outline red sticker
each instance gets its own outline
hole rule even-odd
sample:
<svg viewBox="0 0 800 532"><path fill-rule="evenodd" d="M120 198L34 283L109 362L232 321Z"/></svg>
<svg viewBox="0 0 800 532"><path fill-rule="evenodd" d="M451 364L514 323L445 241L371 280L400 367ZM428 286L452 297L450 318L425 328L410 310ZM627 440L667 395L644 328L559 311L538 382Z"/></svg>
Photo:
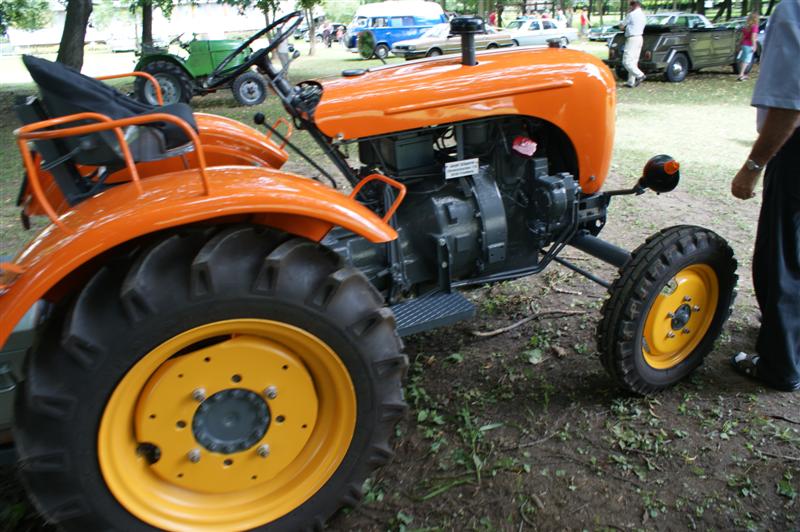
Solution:
<svg viewBox="0 0 800 532"><path fill-rule="evenodd" d="M518 155L529 158L533 156L536 151L537 147L537 143L531 139L527 137L522 136L518 136L513 140L512 147L513 151L517 153Z"/></svg>

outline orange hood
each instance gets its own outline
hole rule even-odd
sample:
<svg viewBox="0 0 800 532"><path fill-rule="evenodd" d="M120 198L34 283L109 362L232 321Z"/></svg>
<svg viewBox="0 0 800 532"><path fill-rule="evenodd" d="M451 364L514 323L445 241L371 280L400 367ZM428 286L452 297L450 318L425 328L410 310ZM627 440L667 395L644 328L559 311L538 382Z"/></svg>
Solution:
<svg viewBox="0 0 800 532"><path fill-rule="evenodd" d="M315 112L315 123L328 136L348 140L452 122L502 115L526 115L547 120L562 129L571 140L578 155L579 177L583 190L588 193L598 191L607 174L610 164L614 130L615 84L612 74L600 60L588 54L568 49L537 49L515 48L478 54L478 66L462 66L458 55L372 69L363 75L323 82L324 94Z"/></svg>

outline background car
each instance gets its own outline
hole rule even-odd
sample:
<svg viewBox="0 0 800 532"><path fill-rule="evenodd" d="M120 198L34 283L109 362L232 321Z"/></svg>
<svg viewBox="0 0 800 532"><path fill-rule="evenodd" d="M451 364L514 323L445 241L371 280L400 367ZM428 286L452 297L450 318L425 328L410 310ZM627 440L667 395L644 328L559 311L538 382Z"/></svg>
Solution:
<svg viewBox="0 0 800 532"><path fill-rule="evenodd" d="M450 23L442 23L428 29L420 38L396 42L391 51L394 55L410 59L425 57L430 57L461 52L461 40L459 36L450 34ZM486 25L484 34L475 35L475 44L476 50L482 50L503 47L515 45L510 34L506 32L501 32L492 26Z"/></svg>
<svg viewBox="0 0 800 532"><path fill-rule="evenodd" d="M621 22L615 24L596 26L591 28L588 33L589 40L594 41L607 41L612 38L616 34L621 32L620 26Z"/></svg>
<svg viewBox="0 0 800 532"><path fill-rule="evenodd" d="M576 29L563 26L553 19L521 18L510 22L504 29L510 33L515 44L520 46L537 45L547 45L548 40L555 39L559 39L562 46L565 46L571 41L577 40L578 37Z"/></svg>
<svg viewBox="0 0 800 532"><path fill-rule="evenodd" d="M714 24L703 15L691 13L673 12L660 13L650 14L646 16L646 25L669 26L675 25L691 29L702 28L713 28Z"/></svg>

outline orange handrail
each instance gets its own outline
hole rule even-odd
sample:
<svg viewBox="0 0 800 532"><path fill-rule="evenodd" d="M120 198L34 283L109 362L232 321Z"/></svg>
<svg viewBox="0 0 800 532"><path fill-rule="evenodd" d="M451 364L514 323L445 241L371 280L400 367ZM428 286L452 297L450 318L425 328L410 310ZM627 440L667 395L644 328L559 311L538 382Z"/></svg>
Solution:
<svg viewBox="0 0 800 532"><path fill-rule="evenodd" d="M148 73L137 71L124 73L96 77L97 80L105 80L129 77L141 77L150 81L154 87L156 99L159 105L164 106L162 91L159 83L155 77Z"/></svg>
<svg viewBox="0 0 800 532"><path fill-rule="evenodd" d="M379 180L398 190L399 192L397 197L381 220L387 224L403 200L406 194L406 187L402 183L380 174L375 173L367 176L356 184L349 196L354 199L358 192L368 183L374 180Z"/></svg>
<svg viewBox="0 0 800 532"><path fill-rule="evenodd" d="M14 131L27 173L33 194L51 221L63 230L67 230L46 198L39 181L37 167L34 163L27 141L39 139L47 140L57 138L84 135L102 131L113 130L119 143L125 162L138 193L142 194L143 190L135 163L122 131L122 127L158 122L170 122L180 127L194 145L198 161L198 166L205 195L211 195L210 185L206 172L206 162L201 142L195 130L180 118L164 113L156 113L113 120L108 116L97 113L86 112L50 119L26 125ZM97 123L43 131L39 130L83 120L93 120Z"/></svg>
<svg viewBox="0 0 800 532"><path fill-rule="evenodd" d="M270 139L272 134L274 130L277 130L278 125L282 123L286 125L287 133L283 136L284 140L282 144L278 148L282 149L285 147L288 141L291 137L293 133L293 128L292 124L283 117L279 117L272 126L272 127L266 134L267 139Z"/></svg>

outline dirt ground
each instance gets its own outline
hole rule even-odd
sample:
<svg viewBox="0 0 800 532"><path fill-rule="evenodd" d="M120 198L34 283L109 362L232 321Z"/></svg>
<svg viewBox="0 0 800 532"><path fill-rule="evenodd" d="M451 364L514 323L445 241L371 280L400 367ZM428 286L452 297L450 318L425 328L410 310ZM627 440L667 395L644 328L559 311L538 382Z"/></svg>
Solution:
<svg viewBox="0 0 800 532"><path fill-rule="evenodd" d="M594 334L606 290L556 264L538 276L474 290L466 294L479 308L474 320L404 339L411 364L405 388L410 411L397 428L396 457L365 485L363 505L340 513L328 524L332 530L800 530L800 395L768 391L736 375L727 365L730 354L753 347L758 324L750 280L750 258L759 203L730 200L726 187L741 154L716 151L716 159L733 158L736 163L690 167L680 188L671 194L614 199L603 237L631 250L658 228L685 223L709 226L730 241L739 261L739 292L733 314L715 350L687 381L655 397L643 398L623 394L606 375L596 354ZM631 185L629 159L639 164L656 149L631 137L641 134L629 117L649 89L667 95L674 87L650 83L619 110L618 143L631 148L617 155L609 188ZM13 467L0 469L0 529L20 531L48 530L35 513L15 479ZM569 248L563 256L609 280L615 276L614 270ZM712 108L718 129L704 135L728 136L746 152L747 141L728 133L724 108ZM507 327L538 312L547 314L489 338L473 334ZM696 115L683 142L698 143L698 133L690 129L706 118ZM700 160L712 157L701 151L693 156ZM729 90L723 78L719 90ZM683 90L695 90L689 80Z"/></svg>

